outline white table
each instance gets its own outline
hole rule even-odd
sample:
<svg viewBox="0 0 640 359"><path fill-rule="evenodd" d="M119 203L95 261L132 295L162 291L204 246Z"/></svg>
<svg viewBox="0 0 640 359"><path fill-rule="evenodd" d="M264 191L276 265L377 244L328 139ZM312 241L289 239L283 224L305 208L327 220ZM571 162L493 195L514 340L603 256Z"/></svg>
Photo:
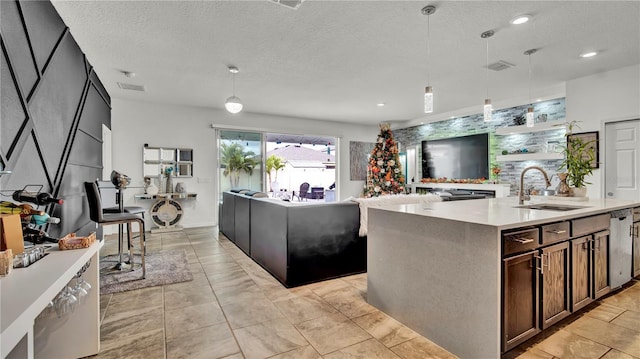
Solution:
<svg viewBox="0 0 640 359"><path fill-rule="evenodd" d="M97 354L99 350L100 335L99 330L99 249L103 246L103 241L98 241L88 248L83 249L60 251L55 247L49 250L50 254L26 268L15 268L8 276L0 278L0 350L1 358L77 358ZM47 305L67 284L89 259L92 263L83 276L92 286L85 304L77 307L64 324L46 334L49 338L45 345L37 345L41 351L36 352L34 342L34 320Z"/></svg>

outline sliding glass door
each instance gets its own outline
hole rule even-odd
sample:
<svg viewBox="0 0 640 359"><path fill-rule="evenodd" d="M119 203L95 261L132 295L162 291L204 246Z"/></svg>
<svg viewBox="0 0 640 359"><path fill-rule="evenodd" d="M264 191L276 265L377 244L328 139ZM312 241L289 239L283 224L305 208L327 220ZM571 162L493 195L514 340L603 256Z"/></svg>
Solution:
<svg viewBox="0 0 640 359"><path fill-rule="evenodd" d="M220 194L231 189L246 189L254 191L263 191L263 165L262 153L263 151L262 134L257 132L248 132L232 130L224 130L220 129L217 131L218 165L218 179Z"/></svg>

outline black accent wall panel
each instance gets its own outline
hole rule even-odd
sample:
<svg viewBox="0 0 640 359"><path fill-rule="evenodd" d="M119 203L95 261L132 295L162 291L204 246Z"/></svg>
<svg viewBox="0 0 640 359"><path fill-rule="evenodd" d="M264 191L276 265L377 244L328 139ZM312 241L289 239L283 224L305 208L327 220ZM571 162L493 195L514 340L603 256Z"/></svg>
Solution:
<svg viewBox="0 0 640 359"><path fill-rule="evenodd" d="M33 136L27 136L28 138L22 151L17 156L17 161L12 170L16 173L2 177L3 182L2 186L3 194L5 189L22 189L26 184L43 185L43 191L50 191L51 189L45 172L39 157L36 145ZM25 176L26 172L30 175ZM3 198L5 201L7 198Z"/></svg>
<svg viewBox="0 0 640 359"><path fill-rule="evenodd" d="M70 154L68 162L68 166L73 165L89 166L89 167L101 162L101 154L102 142L80 130L78 130Z"/></svg>
<svg viewBox="0 0 640 359"><path fill-rule="evenodd" d="M40 144L48 172L52 178L56 175L67 139L73 124L87 78L84 72L84 58L82 52L68 32L56 50L56 55L52 60L47 71L43 75L42 82L34 95L33 101L29 105L29 109L39 136Z"/></svg>
<svg viewBox="0 0 640 359"><path fill-rule="evenodd" d="M110 104L110 96L106 90L103 85L99 80L96 75L93 71L90 76L91 81L92 85L96 88L99 93L103 98L105 102L105 103ZM110 116L107 124L105 121L105 125L107 125L107 127L111 128L110 121Z"/></svg>
<svg viewBox="0 0 640 359"><path fill-rule="evenodd" d="M15 58L23 59L25 60L12 64L18 76L22 90L25 96L29 94L35 85L38 78L38 70L30 51L27 40L25 29L21 20L17 2L13 1L0 1L0 14L2 33L8 53Z"/></svg>
<svg viewBox="0 0 640 359"><path fill-rule="evenodd" d="M31 45L40 71L42 71L47 61L54 50L56 44L66 28L65 24L49 1L19 1L23 14L28 33L31 40Z"/></svg>
<svg viewBox="0 0 640 359"><path fill-rule="evenodd" d="M72 232L83 235L96 230L95 225L89 218L83 183L102 177L102 124L110 125L110 98L82 52L49 1L6 1L0 0L2 13L1 39L3 48L2 58L0 159L5 160L5 168L14 172L0 177L1 200L10 200L12 191L23 188L26 184L43 185L43 190L64 199L64 204L44 207L51 215L61 218L61 223L44 228L52 237L60 237ZM21 89L23 85L33 87L33 91ZM34 53L38 66L34 66Z"/></svg>
<svg viewBox="0 0 640 359"><path fill-rule="evenodd" d="M0 114L2 121L0 121L0 150L8 156L12 144L17 137L20 129L26 120L26 116L22 106L18 89L13 85L13 81L8 64L3 52L1 63L1 71L0 80L2 84L0 95L1 101Z"/></svg>
<svg viewBox="0 0 640 359"><path fill-rule="evenodd" d="M80 120L78 129L83 131L99 140L101 139L102 133L102 124L104 123L109 126L110 118L109 106L100 95L94 86L89 86L85 103Z"/></svg>

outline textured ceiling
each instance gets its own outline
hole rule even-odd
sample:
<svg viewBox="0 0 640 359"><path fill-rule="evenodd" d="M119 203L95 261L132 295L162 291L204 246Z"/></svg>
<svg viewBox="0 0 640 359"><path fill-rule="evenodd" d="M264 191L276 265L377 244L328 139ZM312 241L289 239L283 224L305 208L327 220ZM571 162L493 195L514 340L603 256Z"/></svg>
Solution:
<svg viewBox="0 0 640 359"><path fill-rule="evenodd" d="M52 1L112 97L155 102L219 108L232 93L232 79L226 67L233 64L241 70L236 79L236 95L242 99L248 112L365 124L374 124L383 121L431 121L449 116L480 112L487 90L496 107L527 103L529 97L528 58L522 52L535 47L539 51L531 57L533 67L532 98L548 98L564 94L565 80L640 63L640 1L510 1L332 1L306 0L297 11L268 1ZM421 14L421 8L429 4L437 5L437 12L430 17L431 40L430 83L435 89L435 114L422 114L423 91L427 81L427 17ZM489 63L503 60L516 66L500 72L485 71L486 43L479 35L490 28L497 32L489 41ZM522 12L534 15L532 20L521 26L510 25L509 20ZM117 81L146 86L147 92L125 91L116 86ZM601 54L588 60L577 56L587 50L597 50ZM135 72L137 76L129 79L122 74L123 70ZM379 102L387 103L385 107L376 107Z"/></svg>

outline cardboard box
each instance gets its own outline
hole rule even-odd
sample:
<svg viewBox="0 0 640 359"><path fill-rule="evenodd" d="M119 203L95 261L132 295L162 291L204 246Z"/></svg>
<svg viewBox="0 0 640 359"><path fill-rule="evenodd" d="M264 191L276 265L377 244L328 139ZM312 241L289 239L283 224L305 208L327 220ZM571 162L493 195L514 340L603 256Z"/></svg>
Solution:
<svg viewBox="0 0 640 359"><path fill-rule="evenodd" d="M0 214L0 250L12 249L14 255L19 254L24 252L24 244L21 220L19 214Z"/></svg>

